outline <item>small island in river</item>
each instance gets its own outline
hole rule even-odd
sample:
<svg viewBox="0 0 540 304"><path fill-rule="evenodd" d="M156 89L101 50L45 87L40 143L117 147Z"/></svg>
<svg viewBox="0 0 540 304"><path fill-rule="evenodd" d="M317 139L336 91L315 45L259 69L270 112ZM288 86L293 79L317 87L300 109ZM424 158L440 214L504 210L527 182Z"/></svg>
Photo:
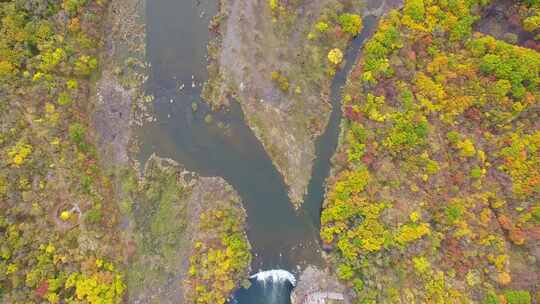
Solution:
<svg viewBox="0 0 540 304"><path fill-rule="evenodd" d="M270 1L225 0L220 2L220 12L214 19L212 26L218 34L209 47L211 62L209 69L209 80L205 85L203 96L214 108L227 107L233 98L240 103L248 125L259 139L288 186L290 200L298 208L303 201L311 176L315 152L315 141L325 130L332 108L329 95L332 79L343 60L343 54L351 41L362 29L361 11L363 6L362 2L327 0L286 2Z"/></svg>

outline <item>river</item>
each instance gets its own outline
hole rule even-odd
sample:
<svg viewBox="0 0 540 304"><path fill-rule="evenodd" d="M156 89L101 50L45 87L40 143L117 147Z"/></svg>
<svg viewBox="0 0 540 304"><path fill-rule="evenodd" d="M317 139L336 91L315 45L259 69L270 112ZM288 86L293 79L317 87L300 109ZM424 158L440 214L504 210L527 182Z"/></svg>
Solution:
<svg viewBox="0 0 540 304"><path fill-rule="evenodd" d="M146 90L155 97L155 109L157 121L145 125L138 133L141 144L140 159L144 161L154 152L163 157L171 158L203 176L222 176L233 186L243 199L248 215L248 237L253 248L254 259L252 265L254 272L275 269L283 269L295 274L306 264L322 266L319 241L320 212L324 193L324 182L330 170L330 159L337 145L341 112L339 105L341 88L367 34L374 26L376 18L370 17L364 18L364 30L353 42L346 54L346 66L336 74L332 87L332 99L334 107L326 132L316 141L317 157L307 195L303 208L296 213L288 198L284 182L260 143L244 122L243 113L235 102L229 111L222 113L213 113L213 122L209 124L204 119L211 112L200 97L202 85L207 78L206 46L209 38L208 25L212 16L216 14L216 0L189 1L185 0L156 0L147 6L147 60L152 64ZM290 304L289 295L292 286L288 281L269 285L264 281L253 280L252 288L238 290L233 301L240 304Z"/></svg>

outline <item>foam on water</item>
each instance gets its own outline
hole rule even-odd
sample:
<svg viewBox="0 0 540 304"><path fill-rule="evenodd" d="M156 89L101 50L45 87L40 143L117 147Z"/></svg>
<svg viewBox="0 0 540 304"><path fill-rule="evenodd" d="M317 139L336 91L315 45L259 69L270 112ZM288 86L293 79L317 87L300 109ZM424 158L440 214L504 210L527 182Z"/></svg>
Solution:
<svg viewBox="0 0 540 304"><path fill-rule="evenodd" d="M267 282L284 282L288 281L294 287L296 284L296 279L293 274L285 270L277 269L273 270L262 271L251 276L250 278L255 279L260 282L263 282L264 285Z"/></svg>

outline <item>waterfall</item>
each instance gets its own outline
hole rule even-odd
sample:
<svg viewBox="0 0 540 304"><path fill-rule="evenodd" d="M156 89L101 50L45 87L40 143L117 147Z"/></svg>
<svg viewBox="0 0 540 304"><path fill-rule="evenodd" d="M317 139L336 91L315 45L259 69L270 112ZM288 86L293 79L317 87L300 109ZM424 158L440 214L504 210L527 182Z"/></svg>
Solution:
<svg viewBox="0 0 540 304"><path fill-rule="evenodd" d="M253 284L247 289L239 288L228 303L229 304L290 304L290 297L291 291L296 285L296 279L293 274L285 270L279 269L261 271L249 277Z"/></svg>
<svg viewBox="0 0 540 304"><path fill-rule="evenodd" d="M264 286L268 282L280 282L280 283L288 281L293 287L296 285L296 279L293 274L285 270L278 269L272 270L262 271L251 276L250 278L258 281L263 283Z"/></svg>

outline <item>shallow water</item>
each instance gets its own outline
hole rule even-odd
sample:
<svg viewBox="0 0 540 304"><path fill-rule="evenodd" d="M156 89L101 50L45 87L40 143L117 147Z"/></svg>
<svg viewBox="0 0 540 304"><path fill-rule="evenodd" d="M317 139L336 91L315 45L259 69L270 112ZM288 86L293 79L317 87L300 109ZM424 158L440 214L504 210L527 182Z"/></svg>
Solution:
<svg viewBox="0 0 540 304"><path fill-rule="evenodd" d="M248 236L254 251L253 270L283 269L296 273L300 267L307 264L322 265L318 236L320 210L324 192L323 184L330 167L329 160L336 147L339 128L340 108L336 106L325 134L317 141L318 158L315 163L314 173L303 210L295 212L288 198L283 180L251 130L246 126L239 106L235 102L229 112L213 114L213 123L207 124L204 118L210 111L200 98L202 84L206 79L206 46L209 36L207 27L211 17L216 13L215 0L194 1L182 0L155 0L147 8L147 57L152 66L146 92L155 96L156 122L146 124L138 133L142 143L140 157L143 162L154 152L163 157L169 157L181 163L188 169L205 176L221 176L236 189L242 198L248 214ZM290 283L284 282L268 286L255 281L250 290L240 290L235 294L236 302L241 304L274 303L289 303ZM353 60L348 60L347 67L337 73L332 89L332 98L335 105L339 105L340 91ZM363 31L346 55L346 59L354 59L367 31ZM368 18L364 22L366 28L373 28L374 18ZM193 112L192 103L197 103L197 110ZM225 127L218 127L218 122L224 123Z"/></svg>

